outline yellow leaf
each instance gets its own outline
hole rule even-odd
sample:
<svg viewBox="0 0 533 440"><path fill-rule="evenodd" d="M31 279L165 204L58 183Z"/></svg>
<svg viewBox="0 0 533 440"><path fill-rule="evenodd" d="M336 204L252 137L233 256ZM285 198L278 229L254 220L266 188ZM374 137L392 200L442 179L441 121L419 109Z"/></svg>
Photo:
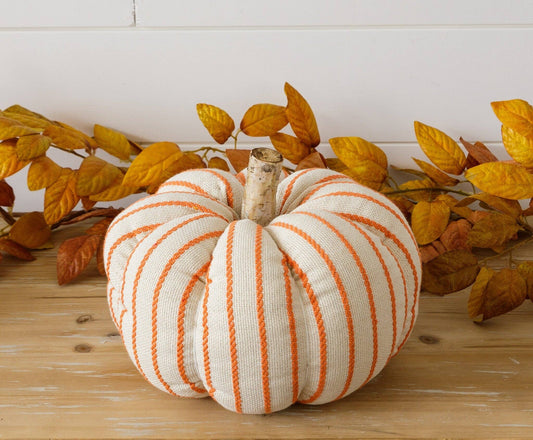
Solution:
<svg viewBox="0 0 533 440"><path fill-rule="evenodd" d="M298 138L284 133L277 133L269 137L274 148L282 154L284 158L295 164L296 164L306 157L311 153L311 149Z"/></svg>
<svg viewBox="0 0 533 440"><path fill-rule="evenodd" d="M79 196L87 196L101 192L113 184L115 180L123 176L121 171L115 166L102 159L95 156L88 156L81 162L76 185L76 191Z"/></svg>
<svg viewBox="0 0 533 440"><path fill-rule="evenodd" d="M413 208L411 220L413 232L418 243L418 244L423 245L430 243L439 238L446 228L447 227L450 214L450 207L441 201L437 201L431 202L421 201Z"/></svg>
<svg viewBox="0 0 533 440"><path fill-rule="evenodd" d="M50 125L43 131L43 135L50 137L53 143L59 147L70 150L79 149L96 149L98 146L94 140L83 133L65 124L61 124L61 126L57 125Z"/></svg>
<svg viewBox="0 0 533 440"><path fill-rule="evenodd" d="M286 111L287 117L293 131L297 137L308 147L313 148L320 144L320 137L315 117L311 108L308 103L300 93L288 83L285 83L284 90L288 100Z"/></svg>
<svg viewBox="0 0 533 440"><path fill-rule="evenodd" d="M240 129L249 136L271 136L287 125L288 121L285 109L285 107L271 104L256 104L249 108L244 115L240 125Z"/></svg>
<svg viewBox="0 0 533 440"><path fill-rule="evenodd" d="M465 178L481 190L490 194L509 199L516 200L529 198L533 197L533 176L522 166L515 164L500 162L488 162L469 169L465 173Z"/></svg>
<svg viewBox="0 0 533 440"><path fill-rule="evenodd" d="M514 99L512 100L492 102L491 105L494 112L502 124L514 130L523 136L533 138L533 107L525 101L520 99Z"/></svg>
<svg viewBox="0 0 533 440"><path fill-rule="evenodd" d="M19 160L31 160L43 155L48 149L52 140L49 137L38 134L34 134L32 135L24 136L19 138L16 145L16 149Z"/></svg>
<svg viewBox="0 0 533 440"><path fill-rule="evenodd" d="M16 143L10 140L0 143L0 179L3 179L17 172L27 165L29 161L20 160L17 155L16 148Z"/></svg>
<svg viewBox="0 0 533 440"><path fill-rule="evenodd" d="M466 156L455 141L447 135L441 131L417 121L414 124L416 136L419 144L426 155L437 167L446 172L457 175L462 173L466 163Z"/></svg>
<svg viewBox="0 0 533 440"><path fill-rule="evenodd" d="M12 227L9 233L9 238L21 245L29 249L38 249L49 240L51 233L50 227L46 222L42 213L38 212L31 212L21 216Z"/></svg>
<svg viewBox="0 0 533 440"><path fill-rule="evenodd" d="M211 157L208 162L207 167L209 168L213 168L220 169L226 171L230 171L229 165L227 163L223 158L217 157Z"/></svg>
<svg viewBox="0 0 533 440"><path fill-rule="evenodd" d="M40 131L35 129L23 125L23 124L16 120L6 117L2 114L0 117L0 140L11 139L30 134L38 133Z"/></svg>
<svg viewBox="0 0 533 440"><path fill-rule="evenodd" d="M529 138L523 136L516 131L506 126L502 125L501 132L502 130L502 140L505 148L512 158L527 168L533 168L533 137Z"/></svg>
<svg viewBox="0 0 533 440"><path fill-rule="evenodd" d="M28 188L33 191L48 187L54 183L58 179L61 174L62 168L49 158L45 156L43 156L34 160L28 170L27 181Z"/></svg>
<svg viewBox="0 0 533 440"><path fill-rule="evenodd" d="M135 193L138 189L138 187L132 186L127 186L122 184L123 180L123 177L119 177L113 182L111 186L99 193L88 196L91 201L111 201L118 200Z"/></svg>
<svg viewBox="0 0 533 440"><path fill-rule="evenodd" d="M427 178L422 180L418 179L412 180L402 183L399 187L399 190L407 191L403 195L408 198L417 201L429 201L433 200L434 196L434 192L428 190L435 187L435 183ZM424 189L428 189L427 191Z"/></svg>
<svg viewBox="0 0 533 440"><path fill-rule="evenodd" d="M158 180L153 181L151 185L147 188L147 192L150 194L154 193L160 185L173 176L183 171L190 169L205 168L205 164L200 156L195 153L189 152L185 152L180 157L176 156L176 158L173 162L169 162L169 164L162 172Z"/></svg>
<svg viewBox="0 0 533 440"><path fill-rule="evenodd" d="M473 285L470 294L468 302L468 313L470 318L478 322L482 320L483 307L487 285L494 275L494 270L486 267L482 267L479 272Z"/></svg>
<svg viewBox="0 0 533 440"><path fill-rule="evenodd" d="M362 160L355 165L346 169L346 170L342 172L356 181L375 190L379 190L386 179L388 175L387 170L371 160Z"/></svg>
<svg viewBox="0 0 533 440"><path fill-rule="evenodd" d="M128 160L131 152L131 145L127 138L123 134L109 128L96 124L94 126L94 138L99 147L108 153L122 160Z"/></svg>
<svg viewBox="0 0 533 440"><path fill-rule="evenodd" d="M503 198L486 193L477 193L465 198L458 202L456 206L461 207L466 206L477 200L483 203L489 207L496 210L508 215L516 219L521 215L522 211L519 202L515 200L511 200Z"/></svg>
<svg viewBox="0 0 533 440"><path fill-rule="evenodd" d="M502 246L516 234L520 228L515 219L507 215L496 212L490 212L474 224L468 236L467 242L471 247L488 248L496 248Z"/></svg>
<svg viewBox="0 0 533 440"><path fill-rule="evenodd" d="M159 181L162 175L163 171L179 159L183 154L175 143L167 142L159 142L151 145L142 151L134 160L130 166L125 176L122 185L137 187L143 186L147 186Z"/></svg>
<svg viewBox="0 0 533 440"><path fill-rule="evenodd" d="M349 168L353 167L359 162L363 160L371 160L386 170L388 166L387 158L384 152L377 146L370 142L358 137L337 137L329 139L329 142L336 156Z"/></svg>
<svg viewBox="0 0 533 440"><path fill-rule="evenodd" d="M207 104L201 103L197 105L197 113L202 123L216 142L223 145L232 134L235 127L235 123L228 113L218 107Z"/></svg>
<svg viewBox="0 0 533 440"><path fill-rule="evenodd" d="M455 186L459 181L456 179L451 177L432 165L424 161L414 158L412 158L427 176L432 180L439 185L444 186Z"/></svg>
<svg viewBox="0 0 533 440"><path fill-rule="evenodd" d="M79 201L79 197L76 193L76 186L77 172L74 171L68 168L64 168L59 177L52 185L46 188L44 202L44 217L47 223L51 225L59 221L73 209Z"/></svg>
<svg viewBox="0 0 533 440"><path fill-rule="evenodd" d="M41 130L45 128L52 123L52 122L42 115L25 108L19 105L13 105L3 111L3 115L7 117L18 121L24 125L32 128Z"/></svg>

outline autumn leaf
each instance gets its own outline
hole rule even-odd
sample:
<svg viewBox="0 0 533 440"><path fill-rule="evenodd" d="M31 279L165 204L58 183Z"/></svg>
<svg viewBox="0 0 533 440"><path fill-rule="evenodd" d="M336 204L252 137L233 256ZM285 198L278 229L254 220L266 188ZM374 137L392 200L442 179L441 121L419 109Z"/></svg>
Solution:
<svg viewBox="0 0 533 440"><path fill-rule="evenodd" d="M430 243L440 237L446 228L450 214L450 208L444 202L440 201L429 202L421 201L413 208L411 220L413 232L418 243L418 244L423 245Z"/></svg>
<svg viewBox="0 0 533 440"><path fill-rule="evenodd" d="M18 259L22 260L31 261L35 260L35 257L25 248L19 244L10 239L6 238L0 238L0 251L8 254Z"/></svg>
<svg viewBox="0 0 533 440"><path fill-rule="evenodd" d="M246 135L255 137L262 136L271 136L286 126L288 122L285 107L272 104L255 104L246 111L241 121L240 128Z"/></svg>
<svg viewBox="0 0 533 440"><path fill-rule="evenodd" d="M228 113L216 106L203 103L197 104L197 113L202 123L216 142L223 145L232 134L235 128L235 123Z"/></svg>
<svg viewBox="0 0 533 440"><path fill-rule="evenodd" d="M134 159L125 175L122 185L135 187L146 186L159 181L164 170L182 157L183 155L177 144L169 142L159 142L151 145L145 149Z"/></svg>
<svg viewBox="0 0 533 440"><path fill-rule="evenodd" d="M311 153L311 148L309 147L296 137L282 133L277 133L269 137L275 149L281 153L284 158L295 164L297 164Z"/></svg>
<svg viewBox="0 0 533 440"><path fill-rule="evenodd" d="M370 160L374 162L384 169L387 169L388 163L385 153L377 146L370 142L358 137L337 137L329 139L329 142L336 156L349 168L357 165L362 160Z"/></svg>
<svg viewBox="0 0 533 440"><path fill-rule="evenodd" d="M15 197L13 189L8 183L3 180L0 180L0 206L8 207L12 207L14 203L15 199Z"/></svg>
<svg viewBox="0 0 533 440"><path fill-rule="evenodd" d="M486 193L479 193L466 197L456 204L456 206L460 207L468 205L475 201L479 201L487 207L494 209L508 215L513 218L518 218L522 212L521 207L518 201L503 198Z"/></svg>
<svg viewBox="0 0 533 440"><path fill-rule="evenodd" d="M298 171L303 169L314 168L327 168L327 164L325 158L320 153L315 151L304 158L299 162L295 170Z"/></svg>
<svg viewBox="0 0 533 440"><path fill-rule="evenodd" d="M111 155L122 160L128 160L131 152L131 145L125 135L112 129L96 124L94 126L94 138L99 147Z"/></svg>
<svg viewBox="0 0 533 440"><path fill-rule="evenodd" d="M479 164L498 161L498 158L482 143L478 141L473 144L469 143L461 137L460 140L463 145L474 160Z"/></svg>
<svg viewBox="0 0 533 440"><path fill-rule="evenodd" d="M432 165L424 161L418 159L412 158L427 176L432 180L439 185L444 186L454 186L460 182L456 179L451 177Z"/></svg>
<svg viewBox="0 0 533 440"><path fill-rule="evenodd" d="M251 150L243 149L226 149L226 155L229 161L234 169L236 173L238 173L247 167L249 160Z"/></svg>
<svg viewBox="0 0 533 440"><path fill-rule="evenodd" d="M61 123L61 125L50 125L46 127L42 134L52 139L52 142L59 147L67 150L84 149L96 149L98 146L94 140L83 133L65 124Z"/></svg>
<svg viewBox="0 0 533 440"><path fill-rule="evenodd" d="M44 217L47 223L51 225L59 221L73 209L79 201L79 197L76 192L76 184L77 172L67 168L63 168L59 177L52 185L46 188L44 200Z"/></svg>
<svg viewBox="0 0 533 440"><path fill-rule="evenodd" d="M57 256L57 277L59 286L65 284L76 278L87 266L89 262L97 250L101 237L97 235L85 235L69 239L62 243L58 249Z"/></svg>
<svg viewBox="0 0 533 440"><path fill-rule="evenodd" d="M0 179L3 179L9 176L14 174L23 168L28 164L28 161L22 160L19 159L17 154L15 141L8 140L0 143Z"/></svg>
<svg viewBox="0 0 533 440"><path fill-rule="evenodd" d="M423 246L419 246L421 260L423 264L427 263L432 260L436 258L440 255L448 251L447 250L440 240L436 240L430 244Z"/></svg>
<svg viewBox="0 0 533 440"><path fill-rule="evenodd" d="M496 212L490 212L474 224L468 236L467 242L471 247L488 248L496 248L505 244L517 233L520 227L513 218L507 215Z"/></svg>
<svg viewBox="0 0 533 440"><path fill-rule="evenodd" d="M81 202L84 210L88 211L89 210L94 207L94 205L98 202L91 200L88 196L84 196L82 197L81 198Z"/></svg>
<svg viewBox="0 0 533 440"><path fill-rule="evenodd" d="M16 149L17 155L20 160L31 160L43 155L48 149L51 143L51 139L49 137L38 134L31 135L25 136L19 138L16 144Z"/></svg>
<svg viewBox="0 0 533 440"><path fill-rule="evenodd" d="M49 226L46 222L42 213L40 212L31 212L23 215L14 223L9 233L9 238L28 249L37 249L48 241L51 235L51 231Z"/></svg>
<svg viewBox="0 0 533 440"><path fill-rule="evenodd" d="M36 129L41 130L45 128L52 123L49 119L38 113L34 112L19 105L14 105L9 107L2 112L3 115L9 118L17 121L26 126Z"/></svg>
<svg viewBox="0 0 533 440"><path fill-rule="evenodd" d="M476 257L470 252L466 250L454 250L446 252L427 263L423 265L422 288L428 292L443 295L461 290L472 284L475 280L480 269Z"/></svg>
<svg viewBox="0 0 533 440"><path fill-rule="evenodd" d="M89 200L96 202L97 201L112 201L121 199L137 192L138 187L134 186L128 186L123 184L124 176L120 176L107 188L101 192L89 196Z"/></svg>
<svg viewBox="0 0 533 440"><path fill-rule="evenodd" d="M430 189L435 187L435 183L428 178L422 180L416 179L405 182L399 185L398 189L402 191L406 191L404 195L410 199L417 201L430 201L435 198L434 193ZM429 189L426 192L425 189Z"/></svg>
<svg viewBox="0 0 533 440"><path fill-rule="evenodd" d="M8 118L4 116L0 116L0 140L4 140L11 139L26 135L38 133L40 131L24 125L18 121L14 119Z"/></svg>
<svg viewBox="0 0 533 440"><path fill-rule="evenodd" d="M527 138L516 131L502 124L501 130L503 143L506 150L513 159L527 168L533 168L533 137Z"/></svg>
<svg viewBox="0 0 533 440"><path fill-rule="evenodd" d="M491 105L494 112L503 125L508 127L514 130L523 136L528 137L533 137L533 107L525 101L520 99L514 99L512 100L492 102Z"/></svg>
<svg viewBox="0 0 533 440"><path fill-rule="evenodd" d="M440 235L439 240L443 245L446 250L465 249L470 251L471 247L468 243L468 237L472 227L470 223L465 219L461 219L450 222L442 234Z"/></svg>
<svg viewBox="0 0 533 440"><path fill-rule="evenodd" d="M462 174L466 161L466 157L463 152L455 141L447 135L441 131L417 121L414 122L415 132L419 144L426 155L437 167L446 172L457 175Z"/></svg>
<svg viewBox="0 0 533 440"><path fill-rule="evenodd" d="M198 154L191 152L184 152L183 155L173 162L166 168L162 172L159 178L149 185L146 191L150 194L152 194L156 192L160 185L173 176L185 170L192 169L205 168L205 164L202 159Z"/></svg>
<svg viewBox="0 0 533 440"><path fill-rule="evenodd" d="M300 93L288 83L285 83L284 90L288 101L286 110L287 118L295 135L308 147L313 148L320 144L320 137L315 117L311 108L308 103ZM292 162L297 163L298 161Z"/></svg>
<svg viewBox="0 0 533 440"><path fill-rule="evenodd" d="M465 171L465 178L481 190L490 194L501 197L514 200L524 199L533 197L533 175L520 165L502 162L492 162L482 164Z"/></svg>
<svg viewBox="0 0 533 440"><path fill-rule="evenodd" d="M101 237L101 239L96 252L96 257L97 269L100 275L105 276L106 276L105 266L104 247L104 237Z"/></svg>
<svg viewBox="0 0 533 440"><path fill-rule="evenodd" d="M533 301L533 261L527 261L520 263L517 267L518 272L522 278L526 281L527 290L527 294L530 300Z"/></svg>
<svg viewBox="0 0 533 440"><path fill-rule="evenodd" d="M494 270L486 267L482 267L479 272L473 285L472 286L468 302L467 310L470 318L478 322L482 320L483 314L483 309L486 293L486 288L489 282L495 274Z"/></svg>
<svg viewBox="0 0 533 440"><path fill-rule="evenodd" d="M51 186L61 176L62 168L49 158L45 156L41 156L33 161L28 171L27 179L27 183L29 190L34 191Z"/></svg>
<svg viewBox="0 0 533 440"><path fill-rule="evenodd" d="M219 157L211 157L208 162L207 167L210 168L220 169L226 171L230 171L229 165L227 163L223 158Z"/></svg>
<svg viewBox="0 0 533 440"><path fill-rule="evenodd" d="M112 185L115 181L123 176L122 172L115 166L102 159L95 156L87 156L82 162L78 174L76 185L76 191L79 196L88 196L99 193Z"/></svg>
<svg viewBox="0 0 533 440"><path fill-rule="evenodd" d="M107 217L97 222L85 231L85 234L90 235L94 235L105 236L106 233L109 226L114 219L114 217Z"/></svg>

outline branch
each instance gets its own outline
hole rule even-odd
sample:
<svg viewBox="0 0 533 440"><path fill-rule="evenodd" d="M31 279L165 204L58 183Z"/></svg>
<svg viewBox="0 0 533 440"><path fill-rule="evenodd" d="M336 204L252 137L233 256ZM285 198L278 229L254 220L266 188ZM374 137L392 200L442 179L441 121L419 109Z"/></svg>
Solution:
<svg viewBox="0 0 533 440"><path fill-rule="evenodd" d="M10 214L1 207L0 208L0 215L9 225L13 225L16 221Z"/></svg>

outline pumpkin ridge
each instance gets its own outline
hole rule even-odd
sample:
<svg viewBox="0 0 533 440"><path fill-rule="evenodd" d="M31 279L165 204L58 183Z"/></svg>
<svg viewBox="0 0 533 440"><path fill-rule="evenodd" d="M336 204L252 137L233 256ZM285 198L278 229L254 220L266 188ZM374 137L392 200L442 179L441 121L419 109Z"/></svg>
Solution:
<svg viewBox="0 0 533 440"><path fill-rule="evenodd" d="M208 321L208 311L207 306L209 295L209 288L211 283L211 279L207 275L203 302L202 307L202 346L204 361L204 371L206 383L208 390L209 395L214 398L215 389L213 387L211 375L210 363L209 350L209 343L208 338L209 334Z"/></svg>
<svg viewBox="0 0 533 440"><path fill-rule="evenodd" d="M313 169L307 169L300 172L297 177L293 178L288 185L284 192L284 194L280 204L279 210L280 214L283 210L285 204L292 192L294 186L297 180L312 170Z"/></svg>
<svg viewBox="0 0 533 440"><path fill-rule="evenodd" d="M234 198L233 191L229 182L224 176L217 172L211 169L205 169L204 171L212 174L216 176L222 181L226 188L226 192L228 204L231 208L234 208Z"/></svg>
<svg viewBox="0 0 533 440"><path fill-rule="evenodd" d="M112 304L113 298L113 291L115 290L114 286L113 286L109 283L107 292L108 302L111 314L112 319L115 326L116 327L118 328L118 321L116 317L114 308Z"/></svg>

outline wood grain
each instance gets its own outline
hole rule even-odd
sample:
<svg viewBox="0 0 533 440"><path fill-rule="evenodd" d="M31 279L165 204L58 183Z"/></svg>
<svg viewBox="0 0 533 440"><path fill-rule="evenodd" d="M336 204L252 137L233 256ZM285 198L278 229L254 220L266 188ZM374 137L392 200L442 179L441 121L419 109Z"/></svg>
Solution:
<svg viewBox="0 0 533 440"><path fill-rule="evenodd" d="M0 438L59 439L112 438L218 438L222 439L253 438L490 438L533 438L533 337L532 326L533 304L529 302L510 314L479 325L473 324L466 315L466 291L444 297L422 295L419 318L413 334L404 348L382 373L361 390L339 401L321 406L296 405L282 412L266 416L243 416L226 411L209 399L190 400L171 397L145 382L129 359L109 316L105 294L105 281L92 265L78 281L63 287L56 286L54 251L40 251L35 262L23 263L5 257L0 266ZM59 231L55 238L58 243L88 227L78 225ZM533 245L514 252L514 259L533 258Z"/></svg>

